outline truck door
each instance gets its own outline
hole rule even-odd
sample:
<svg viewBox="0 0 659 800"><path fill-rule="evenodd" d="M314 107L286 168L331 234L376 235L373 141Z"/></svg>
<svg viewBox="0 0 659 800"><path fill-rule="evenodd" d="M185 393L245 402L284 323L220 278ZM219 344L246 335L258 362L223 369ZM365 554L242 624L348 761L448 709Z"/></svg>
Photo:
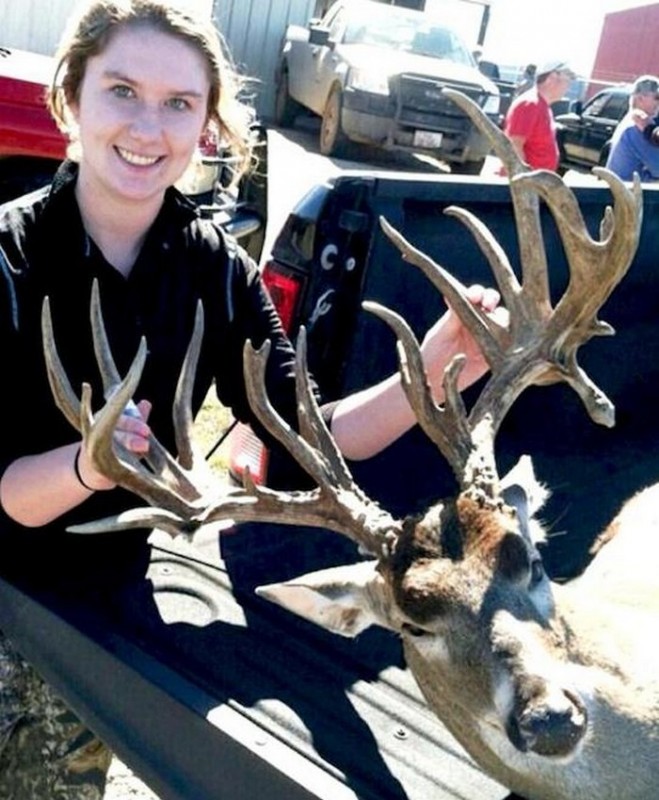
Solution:
<svg viewBox="0 0 659 800"><path fill-rule="evenodd" d="M608 144L618 123L627 110L629 103L628 95L618 92L608 92L604 91L598 95L588 104L583 109L581 139L579 146L581 158L588 163L599 164L601 159L605 161L608 154Z"/></svg>

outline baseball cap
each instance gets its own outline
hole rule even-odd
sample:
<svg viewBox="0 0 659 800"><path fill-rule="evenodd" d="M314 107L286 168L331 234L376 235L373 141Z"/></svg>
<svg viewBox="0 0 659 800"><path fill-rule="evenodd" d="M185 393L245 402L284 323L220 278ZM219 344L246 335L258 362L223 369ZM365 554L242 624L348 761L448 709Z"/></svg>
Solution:
<svg viewBox="0 0 659 800"><path fill-rule="evenodd" d="M556 60L551 60L544 63L539 66L536 73L537 78L547 75L552 72L560 72L568 75L570 79L574 79L578 76L566 61L555 59Z"/></svg>
<svg viewBox="0 0 659 800"><path fill-rule="evenodd" d="M635 80L632 87L632 94L659 94L659 78L652 75L642 75Z"/></svg>

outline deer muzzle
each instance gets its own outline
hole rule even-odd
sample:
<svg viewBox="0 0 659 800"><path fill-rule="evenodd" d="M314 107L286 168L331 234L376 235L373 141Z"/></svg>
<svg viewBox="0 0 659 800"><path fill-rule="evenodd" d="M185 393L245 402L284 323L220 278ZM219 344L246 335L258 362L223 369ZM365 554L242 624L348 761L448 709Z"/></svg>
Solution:
<svg viewBox="0 0 659 800"><path fill-rule="evenodd" d="M585 706L578 696L566 690L559 690L552 693L534 697L514 710L508 718L507 735L513 745L522 752L533 752L544 757L565 757L573 752L584 735L588 724L588 714Z"/></svg>

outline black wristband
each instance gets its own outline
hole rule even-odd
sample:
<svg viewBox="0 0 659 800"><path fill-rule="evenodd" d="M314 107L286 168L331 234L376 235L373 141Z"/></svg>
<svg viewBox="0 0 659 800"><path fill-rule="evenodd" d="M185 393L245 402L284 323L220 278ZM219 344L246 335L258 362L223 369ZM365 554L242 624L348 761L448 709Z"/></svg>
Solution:
<svg viewBox="0 0 659 800"><path fill-rule="evenodd" d="M76 452L73 463L74 470L76 477L78 481L86 490L90 492L94 492L98 491L97 489L88 485L83 479L81 475L79 464L79 460L81 453L81 447L79 447Z"/></svg>

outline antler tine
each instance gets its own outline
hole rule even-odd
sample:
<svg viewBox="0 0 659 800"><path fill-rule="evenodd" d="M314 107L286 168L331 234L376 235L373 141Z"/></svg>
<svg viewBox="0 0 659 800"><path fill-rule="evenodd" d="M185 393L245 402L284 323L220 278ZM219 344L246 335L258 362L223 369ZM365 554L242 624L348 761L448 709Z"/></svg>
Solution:
<svg viewBox="0 0 659 800"><path fill-rule="evenodd" d="M158 529L166 532L174 536L181 534L192 534L200 526L196 517L190 517L191 522L187 523L176 513L166 509L149 506L149 507L131 509L115 515L67 527L68 532L79 534L93 534L140 529Z"/></svg>
<svg viewBox="0 0 659 800"><path fill-rule="evenodd" d="M517 183L519 176L529 176L529 167L522 161L506 135L486 116L478 105L469 97L458 91L446 88L441 91L452 99L469 116L472 121L487 137L495 154L500 158L510 179L510 187L517 227L519 232L519 245L523 279L523 295L533 298L533 304L540 308L547 310L551 307L546 255L542 243L542 230L540 218L538 197L534 193L518 189Z"/></svg>
<svg viewBox="0 0 659 800"><path fill-rule="evenodd" d="M90 307L90 314L94 351L103 385L104 395L107 399L122 380L113 358L104 324L102 315L98 279L93 278Z"/></svg>
<svg viewBox="0 0 659 800"><path fill-rule="evenodd" d="M202 304L199 300L196 311L193 332L178 380L175 394L173 419L174 423L175 438L179 462L184 469L192 470L197 460L192 435L193 422L192 398L195 376L200 353L204 327L204 313Z"/></svg>
<svg viewBox="0 0 659 800"><path fill-rule="evenodd" d="M501 351L510 340L506 329L475 307L466 296L467 288L445 269L412 245L381 216L380 223L383 231L398 249L402 258L420 269L444 297L446 301L467 328L478 343L485 358L492 368L501 361ZM514 290L506 288L505 297L514 296ZM502 277L497 273L497 278Z"/></svg>
<svg viewBox="0 0 659 800"><path fill-rule="evenodd" d="M298 333L296 348L296 365L295 369L296 389L296 396L298 400L298 423L302 440L307 442L318 453L322 453L324 459L327 463L326 473L331 475L335 484L345 490L356 490L360 492L353 479L340 452L323 419L315 399L307 366L307 341L306 328L301 326Z"/></svg>
<svg viewBox="0 0 659 800"><path fill-rule="evenodd" d="M90 317L95 355L103 385L103 392L106 399L111 398L121 381L121 377L114 360L109 343L102 314L98 282L95 278L92 285L90 308ZM156 438L152 436L149 443L149 454L143 459L149 465L154 474L167 475L174 480L181 480L181 473L178 466L167 451L162 446ZM127 402L128 409L133 405L132 397L128 397Z"/></svg>
<svg viewBox="0 0 659 800"><path fill-rule="evenodd" d="M113 434L118 420L136 389L140 381L147 354L146 340L142 338L135 358L126 375L114 389L111 396L100 410L94 415L91 405L91 387L83 383L81 406L81 430L86 448L96 469L124 488L134 493L155 507L164 506L185 518L198 509L193 502L199 499L199 492L177 466L177 481L168 480L169 476L156 474L142 464L139 458L114 440Z"/></svg>
<svg viewBox="0 0 659 800"><path fill-rule="evenodd" d="M79 431L81 430L80 415L81 408L79 399L73 390L64 369L55 344L49 298L45 296L42 306L41 318L43 347L47 373L51 390L57 405L73 428Z"/></svg>
<svg viewBox="0 0 659 800"><path fill-rule="evenodd" d="M273 407L267 396L265 384L266 365L270 350L269 339L257 351L248 340L244 352L244 370L247 393L251 407L262 424L285 448L314 481L319 488L306 492L274 493L264 487L257 487L248 479L245 492L255 501L254 507L245 509L246 498L239 499L234 519L277 520L328 528L347 536L370 551L379 553L400 530L400 523L367 497L355 483L323 420L312 390L306 366L306 334L301 330L296 351L296 388L300 434L294 431ZM228 497L219 501L205 516L205 522L226 516L230 505L236 498Z"/></svg>
<svg viewBox="0 0 659 800"><path fill-rule="evenodd" d="M508 138L498 126L485 115L479 105L469 97L460 91L444 87L441 93L448 97L459 106L486 137L492 149L502 162L508 175L512 177L528 170L528 166L524 163Z"/></svg>
<svg viewBox="0 0 659 800"><path fill-rule="evenodd" d="M363 308L383 320L392 328L398 339L397 349L402 386L419 424L426 434L444 456L458 478L462 479L464 468L473 449L473 444L467 422L467 413L457 386L458 376L464 365L465 356L456 356L445 370L444 379L445 403L443 408L435 403L431 389L426 379L422 355L418 342L407 322L398 314L377 303L365 302Z"/></svg>

